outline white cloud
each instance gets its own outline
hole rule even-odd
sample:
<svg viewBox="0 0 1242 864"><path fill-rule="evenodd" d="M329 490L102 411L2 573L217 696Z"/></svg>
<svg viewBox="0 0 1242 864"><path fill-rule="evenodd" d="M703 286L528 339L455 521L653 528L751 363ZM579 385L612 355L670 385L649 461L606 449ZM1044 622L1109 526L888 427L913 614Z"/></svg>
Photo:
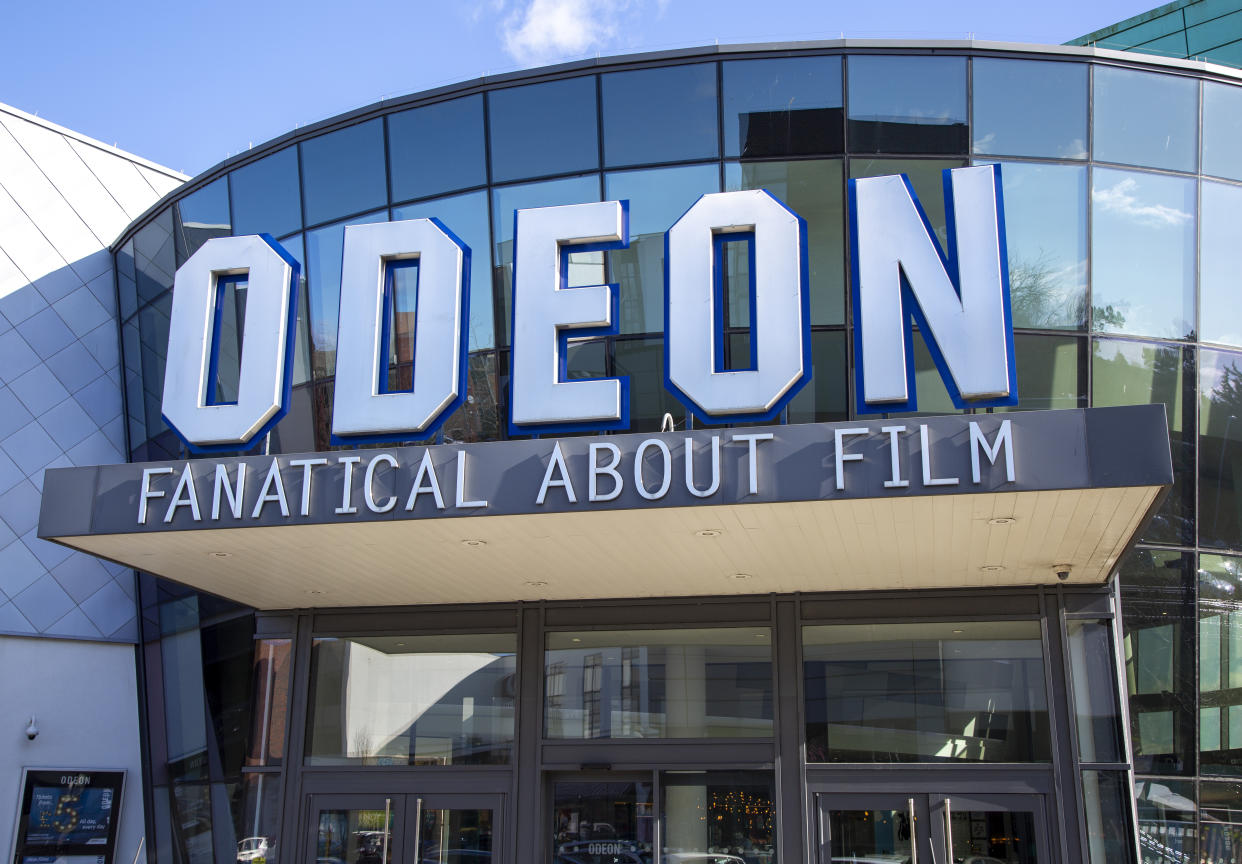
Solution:
<svg viewBox="0 0 1242 864"><path fill-rule="evenodd" d="M516 4L501 22L501 38L506 51L521 65L538 65L569 58L579 57L602 50L615 43L626 23L634 23L631 15L644 0L517 0Z"/></svg>
<svg viewBox="0 0 1242 864"><path fill-rule="evenodd" d="M1190 213L1162 204L1143 203L1136 194L1138 183L1132 178L1124 178L1111 187L1097 190L1093 195L1095 203L1102 206L1106 210L1148 226L1169 226L1182 224L1192 218Z"/></svg>

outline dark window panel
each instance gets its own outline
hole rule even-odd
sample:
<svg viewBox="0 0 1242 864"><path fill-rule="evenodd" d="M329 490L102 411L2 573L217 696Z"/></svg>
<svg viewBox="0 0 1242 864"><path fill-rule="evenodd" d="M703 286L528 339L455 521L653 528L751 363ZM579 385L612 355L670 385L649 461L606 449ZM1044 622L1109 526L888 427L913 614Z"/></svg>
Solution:
<svg viewBox="0 0 1242 864"><path fill-rule="evenodd" d="M337 332L342 272L344 229L347 224L363 224L387 221L387 211L379 211L306 232L306 268L308 283L312 370L315 378L333 375L335 371Z"/></svg>
<svg viewBox="0 0 1242 864"><path fill-rule="evenodd" d="M1070 336L1056 336L1019 333L1015 335L1015 361L1019 399L1019 404L1013 408L994 408L999 413L1014 410L1048 410L1087 407L1085 364L1085 338Z"/></svg>
<svg viewBox="0 0 1242 864"><path fill-rule="evenodd" d="M546 635L544 736L551 739L691 738L770 738L773 733L773 692L771 634L767 627L657 630L551 632Z"/></svg>
<svg viewBox="0 0 1242 864"><path fill-rule="evenodd" d="M1088 68L1086 64L989 58L975 58L972 62L973 123L972 144L974 153L1071 159L1087 159L1087 110Z"/></svg>
<svg viewBox="0 0 1242 864"><path fill-rule="evenodd" d="M1051 756L1040 622L1033 621L913 623L808 626L803 628L803 665L807 758L808 762L923 763L1048 762Z"/></svg>
<svg viewBox="0 0 1242 864"><path fill-rule="evenodd" d="M1230 864L1242 842L1242 782L1211 782L1204 780L1199 785L1201 826L1200 831L1200 861L1210 864Z"/></svg>
<svg viewBox="0 0 1242 864"><path fill-rule="evenodd" d="M1178 545L1192 545L1194 534L1194 460L1193 409L1195 372L1193 350L1175 345L1165 345L1099 338L1093 342L1092 405L1104 406L1163 403L1170 432L1175 484L1158 512L1144 530L1140 539L1147 542Z"/></svg>
<svg viewBox="0 0 1242 864"><path fill-rule="evenodd" d="M1181 781L1162 778L1139 778L1135 782L1138 816L1138 826L1142 845L1155 853L1155 857L1145 860L1157 862L1192 862L1198 860L1196 822L1197 813L1195 785L1193 781Z"/></svg>
<svg viewBox="0 0 1242 864"><path fill-rule="evenodd" d="M1092 289L1094 330L1175 339L1194 338L1195 236L1196 182L1190 178L1097 168L1093 172L1092 211Z"/></svg>
<svg viewBox="0 0 1242 864"><path fill-rule="evenodd" d="M1093 104L1094 160L1188 172L1196 171L1198 151L1198 82L1191 78L1098 65L1094 68L1094 95Z"/></svg>
<svg viewBox="0 0 1242 864"><path fill-rule="evenodd" d="M493 182L500 182L595 169L599 164L596 88L596 78L589 76L499 90L488 93L492 173Z"/></svg>
<svg viewBox="0 0 1242 864"><path fill-rule="evenodd" d="M630 432L660 431L665 413L672 415L675 428L685 428L686 409L664 385L664 343L662 339L631 339L616 341L614 348L615 360L615 376L620 377L629 376Z"/></svg>
<svg viewBox="0 0 1242 864"><path fill-rule="evenodd" d="M717 110L716 65L708 63L604 74L601 78L605 166L615 167L647 163L716 158L719 154Z"/></svg>
<svg viewBox="0 0 1242 864"><path fill-rule="evenodd" d="M812 325L839 325L844 323L845 314L844 191L842 160L806 160L786 162L725 163L725 191L741 189L765 189L806 221L811 300L810 305Z"/></svg>
<svg viewBox="0 0 1242 864"><path fill-rule="evenodd" d="M813 332L811 336L813 377L791 401L788 410L788 422L793 423L831 422L849 419L848 376L846 333L842 331L823 332Z"/></svg>
<svg viewBox="0 0 1242 864"><path fill-rule="evenodd" d="M393 201L400 201L431 196L484 184L486 180L486 160L483 115L483 96L479 94L393 114L388 117L389 152Z"/></svg>
<svg viewBox="0 0 1242 864"><path fill-rule="evenodd" d="M1122 771L1083 770L1082 775L1082 789L1086 823L1087 861L1091 864L1135 864L1134 833L1130 796L1131 786L1128 776Z"/></svg>
<svg viewBox="0 0 1242 864"><path fill-rule="evenodd" d="M843 123L842 60L838 57L802 57L761 60L732 61L722 64L725 157L757 158L842 153L844 143Z"/></svg>
<svg viewBox="0 0 1242 864"><path fill-rule="evenodd" d="M464 443L501 440L505 437L506 417L496 371L496 355L492 352L471 353L469 360L466 402L443 425L443 439L445 443Z"/></svg>
<svg viewBox="0 0 1242 864"><path fill-rule="evenodd" d="M469 347L471 351L495 347L494 306L489 249L491 245L487 191L480 191L393 208L393 221L436 217L457 237L471 250L469 281Z"/></svg>
<svg viewBox="0 0 1242 864"><path fill-rule="evenodd" d="M1202 554L1199 563L1199 727L1200 773L1204 775L1219 775L1242 777L1242 612L1237 601L1242 584L1242 559L1229 556Z"/></svg>
<svg viewBox="0 0 1242 864"><path fill-rule="evenodd" d="M664 329L665 267L665 233L704 194L720 191L719 167L716 163L611 173L606 175L605 192L607 200L630 200L629 248L606 252L610 281L618 284L620 293L620 332L624 334L659 333Z"/></svg>
<svg viewBox="0 0 1242 864"><path fill-rule="evenodd" d="M300 234L284 238L278 242L299 264L300 270L298 283L296 340L293 361L292 383L295 387L309 381L311 377L310 370L309 318L310 317L304 237Z"/></svg>
<svg viewBox="0 0 1242 864"><path fill-rule="evenodd" d="M849 151L861 153L931 153L954 154L968 152L966 58L953 57L854 56L848 58L848 129Z"/></svg>
<svg viewBox="0 0 1242 864"><path fill-rule="evenodd" d="M176 250L176 259L178 266L190 257L209 239L231 234L227 178L222 177L180 200L174 208L174 234Z"/></svg>
<svg viewBox="0 0 1242 864"><path fill-rule="evenodd" d="M1087 171L1086 167L1008 162L1001 165L1003 203L1013 325L1019 328L1056 329L1084 329L1087 325Z"/></svg>
<svg viewBox="0 0 1242 864"><path fill-rule="evenodd" d="M175 247L173 240L173 226L172 211L169 207L137 233L134 238L134 254L138 305L146 304L163 293L172 289L176 270Z"/></svg>
<svg viewBox="0 0 1242 864"><path fill-rule="evenodd" d="M672 860L731 861L736 857L750 858L756 861L778 861L776 795L773 771L703 771L683 774L664 772L661 776L661 842L664 847L676 851L669 856ZM728 847L736 854L725 856L715 854L717 849Z"/></svg>
<svg viewBox="0 0 1242 864"><path fill-rule="evenodd" d="M1132 551L1120 568L1126 684L1129 697L1132 748L1136 772L1166 775L1195 773L1196 725L1196 577L1192 553L1139 549Z"/></svg>
<svg viewBox="0 0 1242 864"><path fill-rule="evenodd" d="M376 119L307 140L301 144L302 172L306 222L312 225L382 206L387 203L387 192L383 130L383 120Z"/></svg>
<svg viewBox="0 0 1242 864"><path fill-rule="evenodd" d="M134 240L130 239L115 255L115 265L117 277L120 315L122 321L128 320L138 307Z"/></svg>
<svg viewBox="0 0 1242 864"><path fill-rule="evenodd" d="M299 230L302 222L297 147L290 147L235 170L229 176L234 235L265 233L280 236Z"/></svg>

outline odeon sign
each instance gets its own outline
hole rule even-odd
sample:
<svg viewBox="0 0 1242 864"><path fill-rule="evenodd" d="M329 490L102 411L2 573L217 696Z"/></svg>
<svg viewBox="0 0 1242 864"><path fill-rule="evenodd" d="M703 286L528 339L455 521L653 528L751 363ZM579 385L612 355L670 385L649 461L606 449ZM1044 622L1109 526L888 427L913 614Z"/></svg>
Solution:
<svg viewBox="0 0 1242 864"><path fill-rule="evenodd" d="M864 413L915 410L911 316L916 320L957 407L1016 405L1017 395L999 165L945 170L948 249L945 255L905 175L850 180L848 207L853 299L857 408ZM805 221L764 189L703 195L668 231L665 240L665 384L703 424L772 420L811 378L807 231ZM469 248L437 219L419 219L345 227L332 436L338 444L406 440L432 435L466 397ZM282 418L290 397L299 265L268 234L210 239L178 270L175 279L163 400L164 419L196 453L243 449ZM618 286L567 287L568 253L627 247L629 205L621 200L516 211L509 431L518 435L629 428L627 378L565 379L566 339L617 332ZM723 251L729 241L750 246L751 368L727 369L723 361ZM412 386L407 392L386 392L393 268L418 262ZM248 283L237 402L214 400L220 282L243 275Z"/></svg>

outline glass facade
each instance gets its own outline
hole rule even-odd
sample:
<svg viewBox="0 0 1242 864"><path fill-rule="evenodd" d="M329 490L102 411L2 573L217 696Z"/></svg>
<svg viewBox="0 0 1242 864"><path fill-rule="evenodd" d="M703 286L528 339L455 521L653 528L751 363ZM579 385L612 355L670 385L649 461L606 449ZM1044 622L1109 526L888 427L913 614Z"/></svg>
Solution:
<svg viewBox="0 0 1242 864"><path fill-rule="evenodd" d="M1233 467L1242 467L1242 331L1232 259L1242 195L1236 131L1242 127L1242 86L1213 73L1072 55L911 48L893 52L807 49L653 58L570 67L387 104L303 133L296 142L249 153L190 183L124 234L114 246L130 458L143 462L187 455L159 412L173 273L209 237L268 232L304 263L292 409L261 446L274 453L328 448L343 226L368 221L439 215L472 248L469 398L440 434L445 442L505 439L515 208L625 198L631 202L631 248L571 256L571 284L620 284L620 333L571 346L568 375L631 375L633 430L657 429L666 411L684 429L689 415L663 386L663 233L701 193L765 187L807 220L814 376L779 422L842 420L854 416L846 204L849 179L905 171L943 243L947 238L941 169L997 162L1001 165L1022 410L1157 402L1167 407L1176 483L1119 572L1124 633L1084 616L1064 633L1077 786L1089 860L1126 860L1111 843L1132 817L1123 785L1132 759L1140 834L1150 860L1225 860L1242 840L1242 743L1242 602L1235 593L1242 546L1242 508ZM144 577L146 695L151 733L151 842L156 860L208 860L248 837L275 836L296 818L281 811L292 746L322 746L323 769L374 769L390 757L419 770L519 771L505 758L524 721L505 682L521 676L521 649L477 648L495 659L425 706L394 700L401 733L371 743L343 729L340 693L320 700L340 728L311 735L287 724L294 632L256 632L253 614ZM923 654L965 641L951 632L904 640L899 657L843 657L815 623L799 634L808 655L795 677L820 689L817 720L801 733L818 766L880 759L876 751L841 743L867 686L890 663L910 688L939 682L959 703L930 705L918 698L886 715L884 761L914 764L948 746L956 761L987 761L1004 724L1005 760L1036 767L1058 758L1032 684L1020 692ZM652 631L551 627L528 674L546 684L538 726L557 747L668 744L701 738L669 731L673 709L650 700L668 683L670 656L690 657L693 639L671 646L641 640ZM594 799L583 797L563 843L603 843L608 825L642 847L678 809L742 794L760 803L772 781L756 759L743 777L721 764L683 782L669 769L629 779L625 790L596 789L595 798L629 802L608 818L585 815ZM744 661L707 662L724 645L697 645L705 669L677 680L730 696L731 715L705 694L693 734L748 742L780 735L779 659L748 643ZM783 848L752 818L764 805L752 803L741 841L686 835L671 856L722 855L768 864ZM1097 706L1092 658L1115 648L1124 659L1129 729L1111 704ZM954 411L920 337L915 338L921 412ZM904 849L873 820L883 809L842 806L862 848ZM1001 657L1032 673L1046 643L1012 633L1003 652L975 660L984 667ZM303 650L327 671L330 655L363 634L334 631ZM554 716L550 657L563 653L577 665ZM630 848L605 861L584 847L565 857L583 864L637 864ZM747 321L737 320L729 350L744 357ZM599 665L588 664L574 637L594 639ZM589 693L616 706L595 721ZM985 726L980 704L1009 704ZM413 642L383 657L420 658ZM341 824L371 808L339 807ZM650 701L631 711L627 686ZM826 675L835 663L853 670L842 679Z"/></svg>

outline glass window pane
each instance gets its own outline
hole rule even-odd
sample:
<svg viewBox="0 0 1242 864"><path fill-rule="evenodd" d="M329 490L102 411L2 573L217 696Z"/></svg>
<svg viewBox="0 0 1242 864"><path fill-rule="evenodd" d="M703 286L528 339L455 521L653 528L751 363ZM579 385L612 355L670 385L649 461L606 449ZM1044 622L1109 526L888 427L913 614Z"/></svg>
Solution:
<svg viewBox="0 0 1242 864"><path fill-rule="evenodd" d="M591 76L497 90L488 93L493 183L593 169L599 166L599 155L595 77Z"/></svg>
<svg viewBox="0 0 1242 864"><path fill-rule="evenodd" d="M660 431L665 412L673 417L675 428L685 428L686 409L664 385L664 339L630 339L615 341L615 374L620 377L629 376L630 410L630 432Z"/></svg>
<svg viewBox="0 0 1242 864"><path fill-rule="evenodd" d="M1201 186L1200 258L1200 302L1201 340L1242 346L1242 307L1237 301L1242 288L1236 256L1242 245L1242 223L1236 216L1242 212L1242 188L1221 183L1203 182Z"/></svg>
<svg viewBox="0 0 1242 864"><path fill-rule="evenodd" d="M1189 78L1097 65L1094 69L1094 97L1093 106L1094 156L1096 160L1190 172L1196 171L1198 143L1198 81Z"/></svg>
<svg viewBox="0 0 1242 864"><path fill-rule="evenodd" d="M842 331L813 332L811 336L813 377L788 405L788 422L795 423L829 422L848 419L848 399L846 334Z"/></svg>
<svg viewBox="0 0 1242 864"><path fill-rule="evenodd" d="M309 312L309 295L307 285L307 272L305 262L305 248L303 236L299 234L278 241L283 248L299 262L300 268L297 307L297 325L292 384L296 386L310 381Z"/></svg>
<svg viewBox="0 0 1242 864"><path fill-rule="evenodd" d="M493 853L493 814L492 810L468 809L435 809L423 808L420 812L421 824L418 836L419 847L412 860L426 864L482 864L491 860Z"/></svg>
<svg viewBox="0 0 1242 864"><path fill-rule="evenodd" d="M1085 340L1079 337L1026 334L1015 334L1015 361L1020 402L1014 408L1000 407L992 409L998 413L1019 410L1045 410L1087 407L1085 384Z"/></svg>
<svg viewBox="0 0 1242 864"><path fill-rule="evenodd" d="M1087 155L1087 95L1088 69L1087 64L987 58L974 58L973 64L973 151L978 154L1014 155L1074 159L1085 159Z"/></svg>
<svg viewBox="0 0 1242 864"><path fill-rule="evenodd" d="M947 221L944 203L943 170L964 167L967 163L961 160L949 160L865 158L851 158L850 163L850 179L901 174L906 175L918 198L921 206L943 249L947 249Z"/></svg>
<svg viewBox="0 0 1242 864"><path fill-rule="evenodd" d="M966 59L957 57L864 56L848 57L848 86L849 148L852 153L966 153L967 147Z"/></svg>
<svg viewBox="0 0 1242 864"><path fill-rule="evenodd" d="M376 119L305 141L301 144L302 170L307 224L314 225L384 205L387 201L384 146L382 119Z"/></svg>
<svg viewBox="0 0 1242 864"><path fill-rule="evenodd" d="M722 67L725 156L730 157L755 158L794 155L835 154L843 152L843 119L842 62L839 57L800 57L725 62Z"/></svg>
<svg viewBox="0 0 1242 864"><path fill-rule="evenodd" d="M342 272L344 230L345 224L363 224L387 221L387 211L352 218L343 222L306 232L306 250L313 375L317 378L334 375L335 370L337 330Z"/></svg>
<svg viewBox="0 0 1242 864"><path fill-rule="evenodd" d="M493 265L495 269L494 287L500 291L500 320L496 322L497 344L508 345L511 310L515 216L516 210L600 201L599 175L591 174L577 177L493 189ZM569 285L602 284L604 280L599 267L584 266L591 262L602 262L602 253L571 253L569 260ZM589 281L578 281L574 278L580 275ZM635 229L631 221L631 236Z"/></svg>
<svg viewBox="0 0 1242 864"><path fill-rule="evenodd" d="M1118 771L1083 770L1082 775L1083 802L1086 818L1088 861L1092 864L1134 864L1135 856L1130 800L1130 784L1126 774Z"/></svg>
<svg viewBox="0 0 1242 864"><path fill-rule="evenodd" d="M1202 349L1200 353L1199 480L1200 492L1199 541L1204 546L1242 548L1242 454L1242 354Z"/></svg>
<svg viewBox="0 0 1242 864"><path fill-rule="evenodd" d="M276 837L278 832L281 806L281 774L272 772L243 775L240 784L228 784L236 790L233 802L234 808L234 828L238 839L236 849L238 861L260 864L276 864L278 857L276 846Z"/></svg>
<svg viewBox="0 0 1242 864"><path fill-rule="evenodd" d="M174 208L174 233L178 266L195 253L209 239L231 234L231 222L229 214L228 183L226 178L220 178L180 200Z"/></svg>
<svg viewBox="0 0 1242 864"><path fill-rule="evenodd" d="M838 325L844 323L845 278L844 273L844 224L845 212L842 164L840 160L808 160L789 162L725 163L725 191L742 189L765 189L806 220L810 277L810 309L812 325Z"/></svg>
<svg viewBox="0 0 1242 864"><path fill-rule="evenodd" d="M386 850L392 849L396 810L360 810L320 810L315 851L316 860L338 862L342 864L373 864L384 860Z"/></svg>
<svg viewBox="0 0 1242 864"><path fill-rule="evenodd" d="M545 657L545 736L551 739L761 737L772 736L772 665L769 628L718 628L703 629L549 632Z"/></svg>
<svg viewBox="0 0 1242 864"><path fill-rule="evenodd" d="M807 760L813 762L1006 762L1049 761L1050 751L1041 629L1038 621L920 623L804 626L803 646L806 711Z"/></svg>
<svg viewBox="0 0 1242 864"><path fill-rule="evenodd" d="M740 861L756 864L777 864L775 788L772 772L679 771L663 773L661 793L661 838L667 864L736 864Z"/></svg>
<svg viewBox="0 0 1242 864"><path fill-rule="evenodd" d="M138 306L149 302L163 293L172 289L176 267L171 207L135 234L134 243Z"/></svg>
<svg viewBox="0 0 1242 864"><path fill-rule="evenodd" d="M1193 351L1173 345L1163 345L1098 338L1093 344L1092 405L1109 406L1159 403L1164 404L1170 433L1174 472L1174 486L1156 515L1144 531L1141 539L1150 542L1186 545L1193 543L1194 515L1194 477L1193 393L1188 393L1186 387L1194 387Z"/></svg>
<svg viewBox="0 0 1242 864"><path fill-rule="evenodd" d="M495 353L472 353L469 360L466 403L456 410L442 426L443 439L445 443L488 441L501 440L505 435L505 415L504 392L499 389Z"/></svg>
<svg viewBox="0 0 1242 864"><path fill-rule="evenodd" d="M1044 864L1045 858L1040 855L1042 846L1038 839L1036 813L1029 811L1002 809L982 809L982 805L972 802L963 806L958 799L951 799L950 812L952 850L948 857L950 861L989 864L999 861L1009 864ZM960 809L967 805L972 809Z"/></svg>
<svg viewBox="0 0 1242 864"><path fill-rule="evenodd" d="M1132 552L1121 569L1124 653L1130 711L1131 737L1135 770L1142 773L1169 774L1193 773L1195 764L1195 583L1193 560L1189 553L1142 549Z"/></svg>
<svg viewBox="0 0 1242 864"><path fill-rule="evenodd" d="M891 418L929 416L962 413L954 404L939 370L934 361L920 330L914 329L912 338L915 372L915 389L918 411L912 412L893 412L884 415Z"/></svg>
<svg viewBox="0 0 1242 864"><path fill-rule="evenodd" d="M1120 708L1115 684L1113 644L1110 621L1088 621L1071 619L1066 622L1069 661L1074 705L1077 721L1079 757L1084 762L1113 762L1126 761L1123 751Z"/></svg>
<svg viewBox="0 0 1242 864"><path fill-rule="evenodd" d="M610 167L657 162L715 158L719 155L717 120L716 65L709 63L612 73L601 76L605 164Z"/></svg>
<svg viewBox="0 0 1242 864"><path fill-rule="evenodd" d="M912 842L917 836L906 809L869 808L865 810L831 809L827 815L831 862L838 864L858 862L911 862L915 851ZM867 806L864 798L857 806Z"/></svg>
<svg viewBox="0 0 1242 864"><path fill-rule="evenodd" d="M282 765L285 741L285 725L290 693L290 670L292 641L288 639L263 639L255 642L253 680L254 687L252 722L246 765L272 767Z"/></svg>
<svg viewBox="0 0 1242 864"><path fill-rule="evenodd" d="M235 170L229 176L233 233L237 235L264 233L280 236L299 230L302 226L297 147L290 147Z"/></svg>
<svg viewBox="0 0 1242 864"><path fill-rule="evenodd" d="M1205 781L1200 784L1201 823L1200 832L1200 861L1204 864L1231 864L1242 845L1242 783L1230 782L1211 782Z"/></svg>
<svg viewBox="0 0 1242 864"><path fill-rule="evenodd" d="M577 781L557 781L552 786L553 819L551 829L555 861L578 864L639 864L653 860L655 836L653 783L640 781L612 781L593 779Z"/></svg>
<svg viewBox="0 0 1242 864"><path fill-rule="evenodd" d="M1200 555L1199 572L1199 675L1201 726L1200 747L1200 772L1204 774L1242 776L1242 607L1237 600L1242 594L1242 559L1229 556Z"/></svg>
<svg viewBox="0 0 1242 864"><path fill-rule="evenodd" d="M1203 136L1202 173L1242 181L1242 150L1236 144L1242 137L1242 88L1215 82L1203 82Z"/></svg>
<svg viewBox="0 0 1242 864"><path fill-rule="evenodd" d="M388 120L389 152L393 201L400 201L424 197L484 184L486 180L486 162L482 95L475 95L389 115Z"/></svg>
<svg viewBox="0 0 1242 864"><path fill-rule="evenodd" d="M606 253L610 281L618 284L620 292L620 332L624 334L639 333L661 333L664 328L665 233L703 194L720 192L719 167L715 164L613 173L606 175L605 192L607 200L630 200L629 247Z"/></svg>
<svg viewBox="0 0 1242 864"><path fill-rule="evenodd" d="M115 264L117 276L121 318L126 321L136 310L138 306L135 263L134 240L130 239L115 255Z"/></svg>
<svg viewBox="0 0 1242 864"><path fill-rule="evenodd" d="M487 193L482 191L393 208L393 220L399 220L434 217L439 219L471 249L469 281L469 347L471 351L495 347L494 318L491 271L488 250L490 246L490 232Z"/></svg>
<svg viewBox="0 0 1242 864"><path fill-rule="evenodd" d="M315 639L312 654L308 765L453 765L508 764L513 738L513 689L516 637L508 633L432 636L397 636Z"/></svg>
<svg viewBox="0 0 1242 864"><path fill-rule="evenodd" d="M1130 333L1161 338L1194 338L1195 231L1196 185L1192 179L1100 168L1094 169L1093 198L1092 266L1094 327L1097 331Z"/></svg>
<svg viewBox="0 0 1242 864"><path fill-rule="evenodd" d="M1140 840L1142 846L1155 854L1146 860L1156 862L1197 862L1195 789L1193 782L1138 777L1135 782Z"/></svg>
<svg viewBox="0 0 1242 864"><path fill-rule="evenodd" d="M1087 172L1086 167L1009 162L1001 166L1005 232L1014 328L1081 329L1086 328L1087 278Z"/></svg>

